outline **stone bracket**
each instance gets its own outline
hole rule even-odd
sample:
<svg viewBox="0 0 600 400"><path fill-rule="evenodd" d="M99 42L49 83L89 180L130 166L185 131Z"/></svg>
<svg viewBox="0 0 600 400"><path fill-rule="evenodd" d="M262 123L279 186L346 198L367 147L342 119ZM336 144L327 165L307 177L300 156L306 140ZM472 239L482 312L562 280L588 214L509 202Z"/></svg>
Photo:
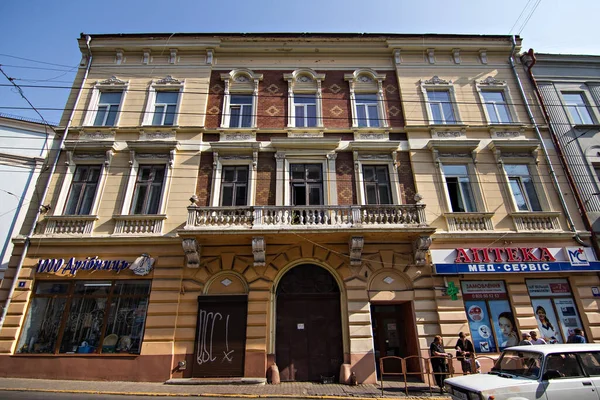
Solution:
<svg viewBox="0 0 600 400"><path fill-rule="evenodd" d="M264 237L252 237L252 249L254 257L254 266L256 267L261 266L265 266L266 252L266 246L265 242Z"/></svg>
<svg viewBox="0 0 600 400"><path fill-rule="evenodd" d="M197 243L196 239L190 238L186 239L183 239L182 244L186 259L186 266L189 268L199 268L200 255L201 249L200 245Z"/></svg>
<svg viewBox="0 0 600 400"><path fill-rule="evenodd" d="M362 253L364 246L364 237L357 236L351 237L350 244L349 242L350 264L352 266L360 266L362 263Z"/></svg>
<svg viewBox="0 0 600 400"><path fill-rule="evenodd" d="M414 252L414 262L416 266L421 266L426 264L426 255L429 248L432 242L431 237L427 236L421 236L415 240L413 248Z"/></svg>

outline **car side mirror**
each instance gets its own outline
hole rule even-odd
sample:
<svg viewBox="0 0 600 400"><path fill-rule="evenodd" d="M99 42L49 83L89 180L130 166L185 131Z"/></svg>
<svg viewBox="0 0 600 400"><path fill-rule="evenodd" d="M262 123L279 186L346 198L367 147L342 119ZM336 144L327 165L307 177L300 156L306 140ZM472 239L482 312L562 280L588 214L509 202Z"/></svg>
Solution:
<svg viewBox="0 0 600 400"><path fill-rule="evenodd" d="M543 374L542 379L543 380L548 380L555 379L559 378L563 376L559 371L555 370L548 370Z"/></svg>

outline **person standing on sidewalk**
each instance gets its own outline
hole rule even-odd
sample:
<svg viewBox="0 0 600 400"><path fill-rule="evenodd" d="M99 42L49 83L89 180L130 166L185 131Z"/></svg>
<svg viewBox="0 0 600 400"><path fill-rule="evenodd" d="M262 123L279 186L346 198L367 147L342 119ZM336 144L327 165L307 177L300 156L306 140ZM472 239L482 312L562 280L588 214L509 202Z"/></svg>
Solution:
<svg viewBox="0 0 600 400"><path fill-rule="evenodd" d="M586 339L583 335L583 330L579 328L575 328L577 329L574 329L574 334L570 336L569 337L567 341L569 343L586 343Z"/></svg>
<svg viewBox="0 0 600 400"><path fill-rule="evenodd" d="M463 333L465 332L459 332L459 338L455 346L456 352L456 357L460 360L463 374L468 374L472 372L471 364L472 360L472 356L474 353L474 348L473 344L467 337L468 334Z"/></svg>
<svg viewBox="0 0 600 400"><path fill-rule="evenodd" d="M436 335L433 341L430 346L430 359L434 375L435 380L440 389L441 393L444 391L443 387L444 381L446 377L447 367L447 363L446 359L452 355L445 353L441 335Z"/></svg>
<svg viewBox="0 0 600 400"><path fill-rule="evenodd" d="M543 344L547 344L547 342L542 338L538 338L537 333L536 331L530 331L531 339L532 340L530 340L533 345Z"/></svg>

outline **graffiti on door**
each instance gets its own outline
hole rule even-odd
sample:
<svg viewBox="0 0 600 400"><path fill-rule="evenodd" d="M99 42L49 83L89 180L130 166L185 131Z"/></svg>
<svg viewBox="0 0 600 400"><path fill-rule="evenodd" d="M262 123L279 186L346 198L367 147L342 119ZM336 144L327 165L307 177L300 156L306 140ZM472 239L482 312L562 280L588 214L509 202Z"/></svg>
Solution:
<svg viewBox="0 0 600 400"><path fill-rule="evenodd" d="M230 315L223 316L221 313L209 311L201 309L199 312L199 322L198 327L199 331L196 357L199 365L215 362L225 362L232 363L234 350L229 348L229 323ZM216 341L222 344L223 340L222 333L224 336L225 350L221 350L223 355L213 353L213 342Z"/></svg>

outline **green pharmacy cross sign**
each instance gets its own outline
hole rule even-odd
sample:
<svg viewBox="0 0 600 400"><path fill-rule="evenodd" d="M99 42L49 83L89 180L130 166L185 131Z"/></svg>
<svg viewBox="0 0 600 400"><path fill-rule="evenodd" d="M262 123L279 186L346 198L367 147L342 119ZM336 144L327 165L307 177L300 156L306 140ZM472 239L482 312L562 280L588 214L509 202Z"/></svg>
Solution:
<svg viewBox="0 0 600 400"><path fill-rule="evenodd" d="M446 290L446 294L450 296L451 300L458 300L458 296L457 296L459 292L458 288L455 285L453 281L449 282L447 287Z"/></svg>

